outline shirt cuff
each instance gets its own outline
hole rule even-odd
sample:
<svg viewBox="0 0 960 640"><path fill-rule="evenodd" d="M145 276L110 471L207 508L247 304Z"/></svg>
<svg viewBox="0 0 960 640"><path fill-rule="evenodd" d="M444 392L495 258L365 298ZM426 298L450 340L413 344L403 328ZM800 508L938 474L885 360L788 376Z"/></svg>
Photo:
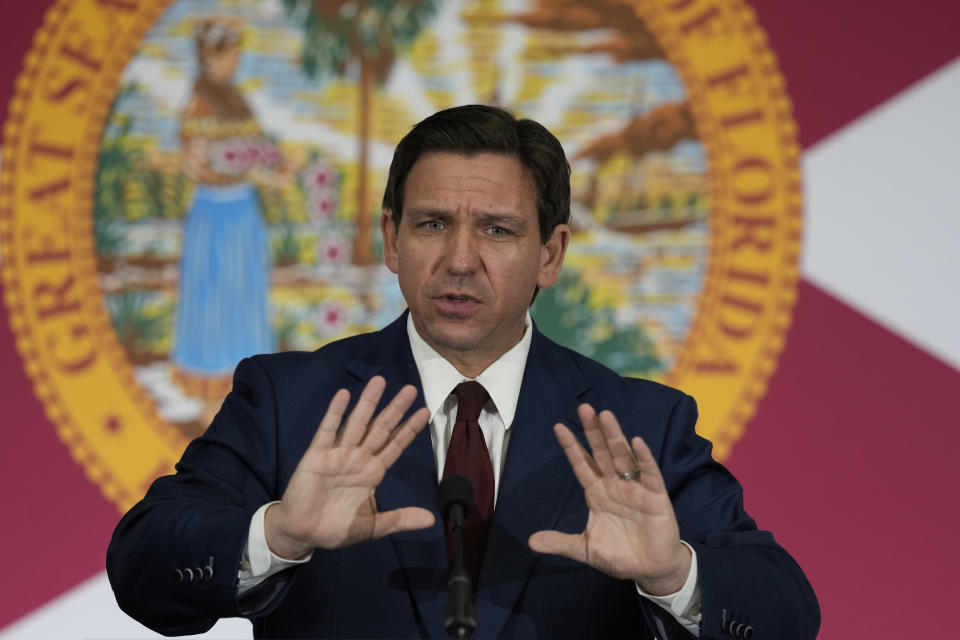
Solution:
<svg viewBox="0 0 960 640"><path fill-rule="evenodd" d="M637 590L640 595L656 604L666 611L673 617L688 631L695 636L699 637L699 628L701 617L701 599L697 555L694 549L681 539L681 543L691 551L691 566L685 582L679 591L665 596L657 596L645 593L636 583Z"/></svg>
<svg viewBox="0 0 960 640"><path fill-rule="evenodd" d="M242 593L256 586L269 577L285 569L308 562L312 557L312 552L304 558L297 560L289 560L276 555L270 550L266 540L264 519L266 511L270 506L280 501L273 501L262 506L255 512L251 520L247 541L243 551L238 579L238 592Z"/></svg>

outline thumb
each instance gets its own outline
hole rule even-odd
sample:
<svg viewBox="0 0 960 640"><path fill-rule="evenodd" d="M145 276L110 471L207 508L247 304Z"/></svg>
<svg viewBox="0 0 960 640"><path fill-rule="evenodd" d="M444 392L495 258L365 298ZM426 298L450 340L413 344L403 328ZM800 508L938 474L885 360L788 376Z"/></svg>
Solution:
<svg viewBox="0 0 960 640"><path fill-rule="evenodd" d="M376 514L374 524L373 540L395 533L432 527L435 521L433 513L426 509L418 507L407 507Z"/></svg>
<svg viewBox="0 0 960 640"><path fill-rule="evenodd" d="M537 553L544 553L560 555L582 563L586 563L586 555L580 543L580 535L567 534L552 530L538 531L531 535L528 541L530 548Z"/></svg>

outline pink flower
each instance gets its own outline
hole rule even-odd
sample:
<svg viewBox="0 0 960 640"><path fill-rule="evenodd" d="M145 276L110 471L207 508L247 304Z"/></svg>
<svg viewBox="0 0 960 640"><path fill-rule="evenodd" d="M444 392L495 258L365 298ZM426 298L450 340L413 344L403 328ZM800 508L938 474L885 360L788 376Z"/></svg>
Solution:
<svg viewBox="0 0 960 640"><path fill-rule="evenodd" d="M320 335L326 337L335 336L343 332L348 323L348 315L346 310L336 301L330 301L320 306L317 311L317 328Z"/></svg>
<svg viewBox="0 0 960 640"><path fill-rule="evenodd" d="M324 236L318 243L317 252L318 263L322 265L326 264L339 265L346 263L350 257L350 247L346 239L338 234L332 234Z"/></svg>
<svg viewBox="0 0 960 640"><path fill-rule="evenodd" d="M248 140L244 138L228 138L211 144L211 168L218 173L230 175L242 174L251 168L253 161L253 157Z"/></svg>
<svg viewBox="0 0 960 640"><path fill-rule="evenodd" d="M326 189L310 193L308 197L308 208L311 219L318 221L327 220L331 220L334 216L337 204L337 197L336 192L332 189Z"/></svg>
<svg viewBox="0 0 960 640"><path fill-rule="evenodd" d="M335 187L337 180L337 173L332 166L321 160L317 160L306 167L301 174L301 182L305 190L310 194L319 191L326 191Z"/></svg>
<svg viewBox="0 0 960 640"><path fill-rule="evenodd" d="M280 158L280 153L275 144L268 139L259 137L251 140L250 151L254 164L259 164L262 166L271 167L279 164Z"/></svg>
<svg viewBox="0 0 960 640"><path fill-rule="evenodd" d="M211 168L216 172L227 175L237 175L247 172L255 166L274 166L280 162L280 153L276 146L269 140L259 137L234 137L216 141L211 145L210 158Z"/></svg>

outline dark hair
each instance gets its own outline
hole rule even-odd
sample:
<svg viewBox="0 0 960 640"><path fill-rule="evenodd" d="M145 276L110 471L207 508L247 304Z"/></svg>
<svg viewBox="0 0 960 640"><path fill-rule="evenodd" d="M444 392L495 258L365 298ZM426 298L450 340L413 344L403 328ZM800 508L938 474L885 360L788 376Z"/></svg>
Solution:
<svg viewBox="0 0 960 640"><path fill-rule="evenodd" d="M388 176L382 206L391 210L394 224L398 225L402 215L405 181L414 164L423 155L434 152L448 152L472 156L479 153L501 154L515 158L527 169L536 187L538 216L541 242L546 242L557 225L569 223L570 214L570 169L560 142L542 125L530 119L518 119L503 109L485 105L465 105L437 112L415 125L396 147Z"/></svg>

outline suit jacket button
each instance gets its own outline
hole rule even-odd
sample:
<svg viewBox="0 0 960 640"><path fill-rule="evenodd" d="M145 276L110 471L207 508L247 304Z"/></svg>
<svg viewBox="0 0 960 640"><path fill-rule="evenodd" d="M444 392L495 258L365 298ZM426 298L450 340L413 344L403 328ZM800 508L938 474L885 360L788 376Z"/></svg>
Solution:
<svg viewBox="0 0 960 640"><path fill-rule="evenodd" d="M753 630L751 626L747 626L743 631L743 633L742 637L746 640L752 640L753 636Z"/></svg>
<svg viewBox="0 0 960 640"><path fill-rule="evenodd" d="M195 575L198 582L204 580L204 573L202 568L200 567L196 567L193 569L194 575Z"/></svg>
<svg viewBox="0 0 960 640"><path fill-rule="evenodd" d="M204 579L210 581L213 577L213 571L212 567L208 565L208 566L204 567L203 570Z"/></svg>
<svg viewBox="0 0 960 640"><path fill-rule="evenodd" d="M191 584L194 580L194 573L192 569L190 568L186 568L185 567L184 572L186 576L186 581Z"/></svg>
<svg viewBox="0 0 960 640"><path fill-rule="evenodd" d="M182 571L180 569L176 569L174 573L175 578L178 584L179 583L183 583L184 579L184 575Z"/></svg>

